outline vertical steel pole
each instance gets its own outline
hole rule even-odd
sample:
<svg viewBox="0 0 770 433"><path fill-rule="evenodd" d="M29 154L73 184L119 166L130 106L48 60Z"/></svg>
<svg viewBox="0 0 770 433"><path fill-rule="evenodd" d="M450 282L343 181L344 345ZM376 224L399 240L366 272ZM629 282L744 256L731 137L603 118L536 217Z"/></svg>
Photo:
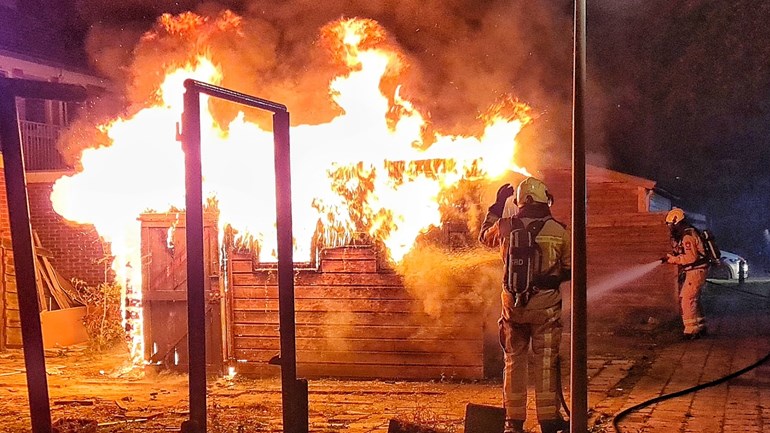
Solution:
<svg viewBox="0 0 770 433"><path fill-rule="evenodd" d="M280 344L281 373L283 397L282 401L284 432L299 433L308 431L308 418L306 404L302 404L302 386L297 382L296 375L295 318L293 268L293 247L291 185L290 150L289 133L290 117L288 112L278 111L273 115L276 188L276 209L278 268Z"/></svg>
<svg viewBox="0 0 770 433"><path fill-rule="evenodd" d="M186 223L188 330L190 420L193 424L192 429L198 432L205 432L207 426L206 403L206 367L205 322L204 263L202 184L201 149L200 96L198 91L185 83L184 107L182 127L182 140L185 156L186 206Z"/></svg>
<svg viewBox="0 0 770 433"><path fill-rule="evenodd" d="M35 274L34 254L32 243L29 209L22 148L14 93L8 92L0 88L0 137L9 210L10 222L23 346L32 429L33 433L50 433L51 427L50 406L46 373L44 352Z"/></svg>
<svg viewBox="0 0 770 433"><path fill-rule="evenodd" d="M587 269L586 219L585 109L584 101L586 66L585 48L586 42L586 0L576 0L574 16L574 50L573 55L574 65L573 88L573 149L572 248L571 339L571 433L585 433L587 429L588 395L587 381Z"/></svg>

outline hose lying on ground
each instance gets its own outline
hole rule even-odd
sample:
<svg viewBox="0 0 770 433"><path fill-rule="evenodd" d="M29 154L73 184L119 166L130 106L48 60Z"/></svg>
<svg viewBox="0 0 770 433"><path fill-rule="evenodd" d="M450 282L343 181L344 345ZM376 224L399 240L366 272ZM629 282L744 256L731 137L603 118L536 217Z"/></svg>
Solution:
<svg viewBox="0 0 770 433"><path fill-rule="evenodd" d="M697 385L692 387L668 394L662 395L648 400L626 409L615 415L612 423L616 433L622 433L618 423L629 414L633 412L653 404L703 389L718 385L737 377L761 365L770 360L770 352L764 356L764 357L752 364L744 368L709 382ZM710 282L710 283L725 287L737 291L741 293L750 294L768 299L768 297L753 293L735 289L728 286Z"/></svg>
<svg viewBox="0 0 770 433"><path fill-rule="evenodd" d="M749 371L770 360L770 352L761 359L749 366L728 375L706 383L701 384L682 390L673 393L662 395L638 404L622 411L615 416L613 420L613 427L617 433L622 433L618 425L621 420L630 413L656 403L673 398L713 386L718 385L739 376Z"/></svg>

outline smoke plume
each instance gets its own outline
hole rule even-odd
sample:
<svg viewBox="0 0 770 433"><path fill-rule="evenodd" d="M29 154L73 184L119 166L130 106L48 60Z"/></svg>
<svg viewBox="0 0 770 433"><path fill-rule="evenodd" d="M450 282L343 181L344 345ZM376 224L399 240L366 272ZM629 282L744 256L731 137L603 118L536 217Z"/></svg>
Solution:
<svg viewBox="0 0 770 433"><path fill-rule="evenodd" d="M319 38L319 29L329 22L344 17L372 18L384 26L391 42L403 52L405 66L401 94L430 116L433 125L446 134L473 133L482 126L478 119L492 104L510 95L532 106L537 120L519 136L524 148L529 148L522 163L531 165L542 159L555 160L568 154L570 135L572 59L572 2L540 2L411 0L374 2L362 0L316 2L305 0L274 2L236 0L211 3L188 1L173 2L82 0L78 3L81 19L91 24L86 43L91 64L125 90L127 104L140 104L152 99L152 91L161 78L164 66L193 51L210 47L223 71L223 86L284 103L290 108L294 124L324 123L337 114L328 94L328 82L336 72ZM163 28L164 13L172 17L192 11L204 20L194 32L183 26ZM225 118L235 115L234 109L220 107L217 113ZM227 27L224 22L239 20L239 25Z"/></svg>

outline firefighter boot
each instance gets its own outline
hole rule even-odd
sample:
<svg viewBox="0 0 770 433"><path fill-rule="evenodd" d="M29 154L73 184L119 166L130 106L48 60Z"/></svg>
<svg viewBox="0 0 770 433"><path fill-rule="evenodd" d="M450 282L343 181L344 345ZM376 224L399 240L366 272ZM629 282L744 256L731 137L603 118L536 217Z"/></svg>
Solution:
<svg viewBox="0 0 770 433"><path fill-rule="evenodd" d="M562 419L556 419L554 420L544 420L540 422L541 432L544 433L569 433L570 429L569 422Z"/></svg>
<svg viewBox="0 0 770 433"><path fill-rule="evenodd" d="M524 433L523 425L525 421L521 420L511 419L506 419L505 424L504 433Z"/></svg>

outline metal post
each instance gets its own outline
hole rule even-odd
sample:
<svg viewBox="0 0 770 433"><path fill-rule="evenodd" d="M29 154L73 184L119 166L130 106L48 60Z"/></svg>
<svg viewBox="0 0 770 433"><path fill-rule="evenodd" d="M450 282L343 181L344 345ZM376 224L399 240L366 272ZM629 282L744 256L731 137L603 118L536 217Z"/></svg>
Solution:
<svg viewBox="0 0 770 433"><path fill-rule="evenodd" d="M24 169L23 153L14 93L0 86L0 143L2 143L2 153L8 203L12 241L23 346L32 429L33 433L49 433L51 429L50 408L40 316L40 308L38 301L29 211L29 207Z"/></svg>
<svg viewBox="0 0 770 433"><path fill-rule="evenodd" d="M273 117L276 185L276 210L278 265L280 341L281 372L283 395L283 420L285 432L300 433L308 431L308 418L306 409L303 417L301 400L302 384L297 383L296 374L295 321L293 269L293 248L290 156L289 130L290 124L289 112L276 112Z"/></svg>
<svg viewBox="0 0 770 433"><path fill-rule="evenodd" d="M586 39L586 0L576 0L574 18L574 37L573 116L573 153L572 244L571 336L571 416L570 429L571 433L587 433L588 396L587 363L587 281L586 208L585 121L584 102L586 63L585 51Z"/></svg>
<svg viewBox="0 0 770 433"><path fill-rule="evenodd" d="M200 118L200 94L186 85L182 126L183 143L185 158L186 202L187 293L188 311L188 331L190 420L192 424L186 427L187 432L205 432L207 426L206 403L206 365L205 320L203 216Z"/></svg>

